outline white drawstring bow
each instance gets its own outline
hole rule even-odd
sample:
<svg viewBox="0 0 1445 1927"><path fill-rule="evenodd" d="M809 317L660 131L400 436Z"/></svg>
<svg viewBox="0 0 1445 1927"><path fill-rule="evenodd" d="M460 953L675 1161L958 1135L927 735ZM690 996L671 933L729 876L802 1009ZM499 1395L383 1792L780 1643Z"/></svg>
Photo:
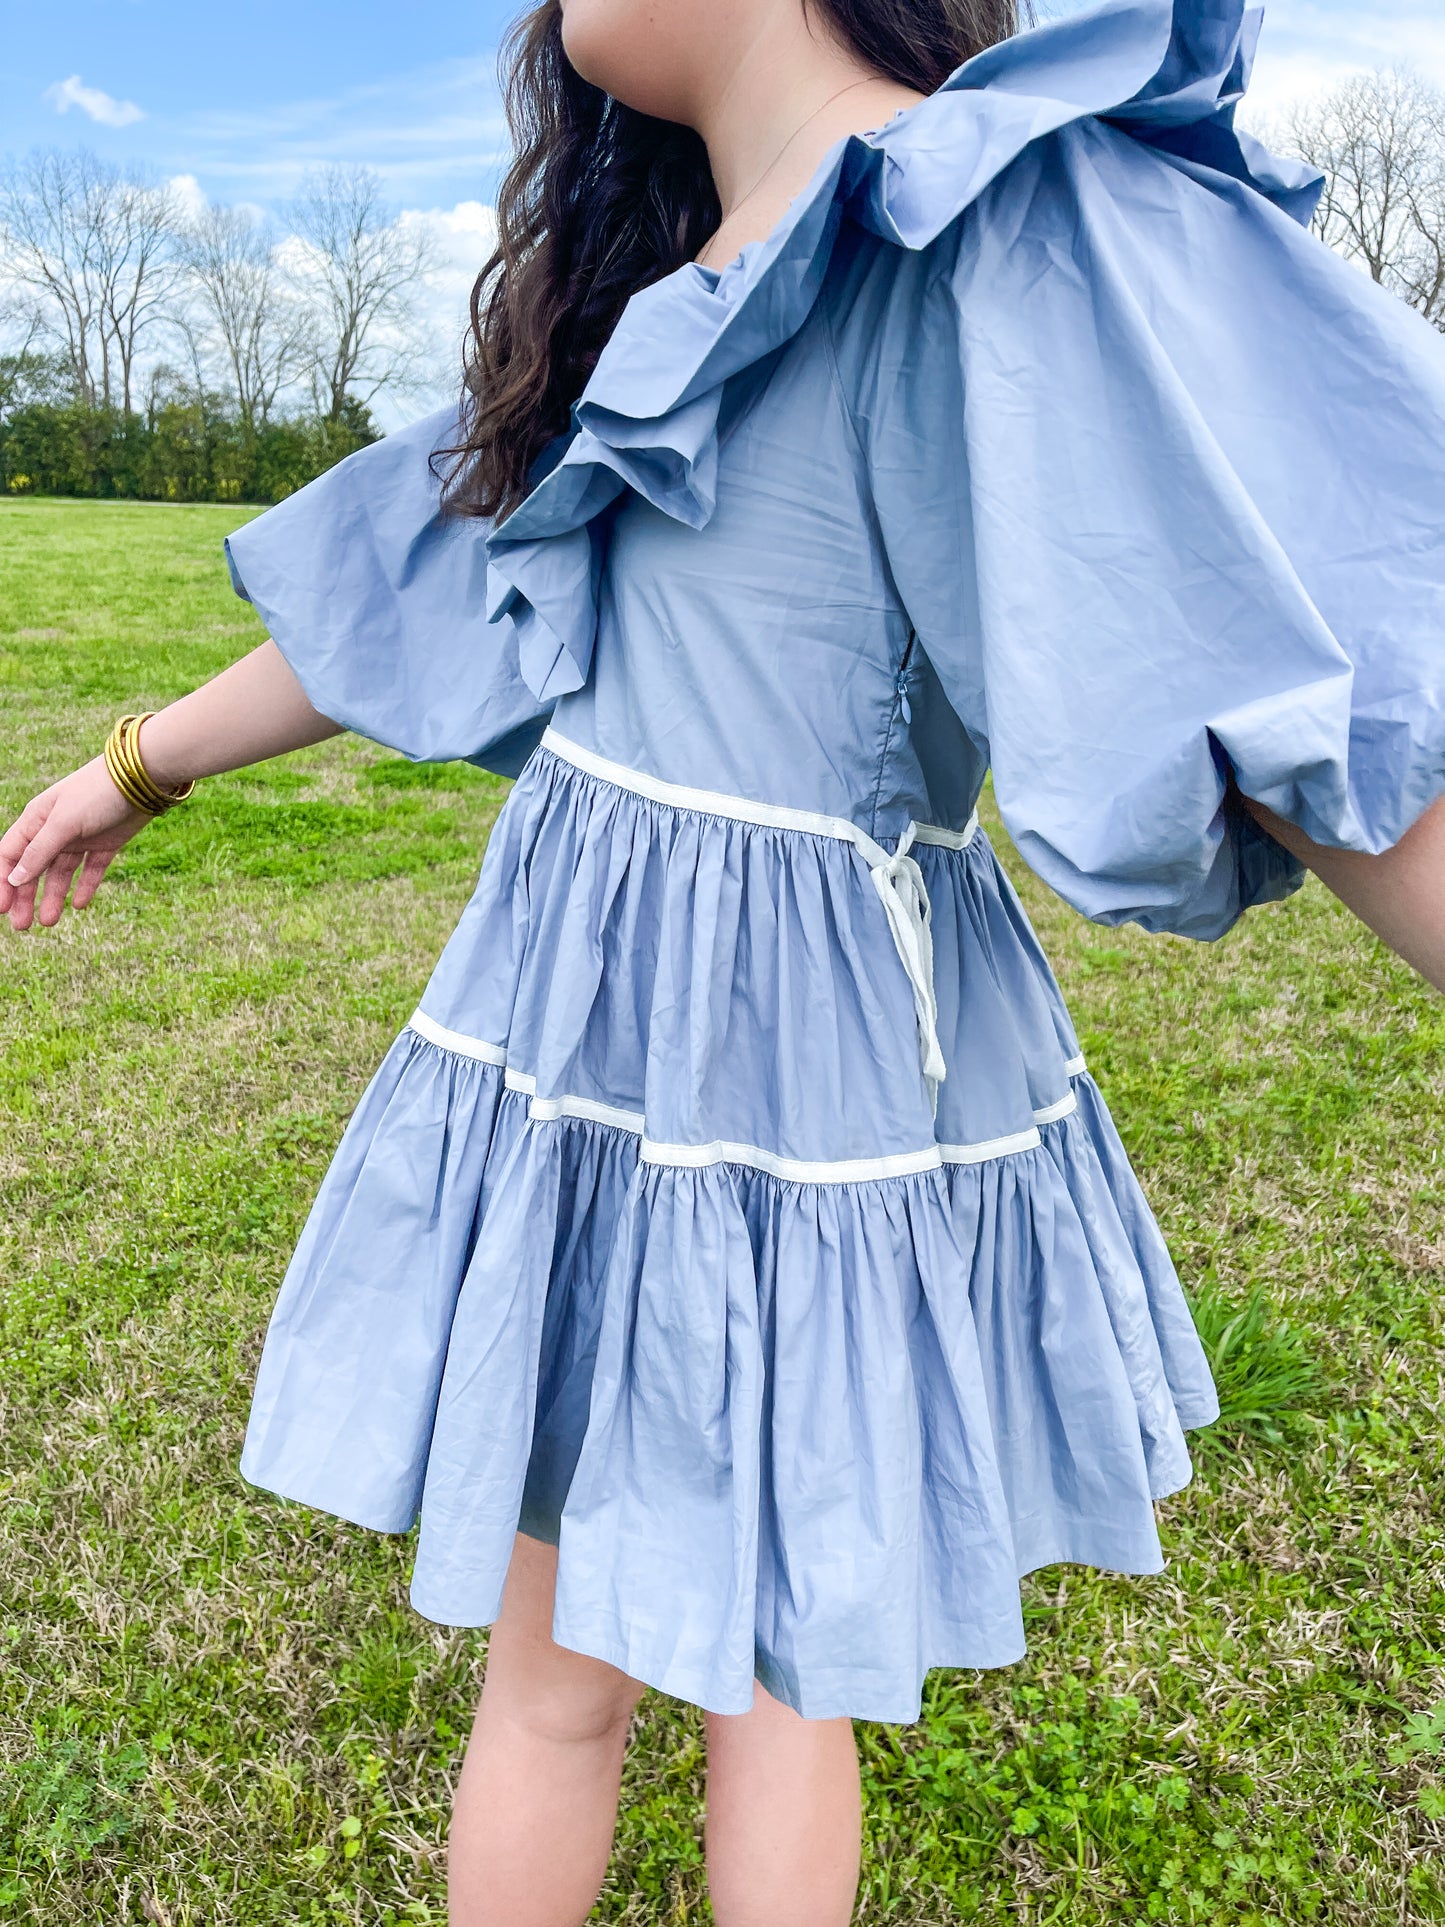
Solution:
<svg viewBox="0 0 1445 1927"><path fill-rule="evenodd" d="M909 853L919 825L911 820L892 854L870 859L870 874L886 913L895 943L913 989L922 1070L933 1113L937 1114L938 1086L947 1075L938 1032L938 1012L934 976L930 902L920 865Z"/></svg>

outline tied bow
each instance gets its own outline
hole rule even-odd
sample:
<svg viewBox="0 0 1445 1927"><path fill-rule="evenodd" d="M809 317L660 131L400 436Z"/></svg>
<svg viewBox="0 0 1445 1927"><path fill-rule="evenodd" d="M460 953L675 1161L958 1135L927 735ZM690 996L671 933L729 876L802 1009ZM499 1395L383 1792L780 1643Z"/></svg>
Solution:
<svg viewBox="0 0 1445 1927"><path fill-rule="evenodd" d="M910 822L893 853L870 863L870 875L887 914L894 941L913 989L922 1070L934 1115L937 1111L938 1087L947 1074L938 1033L938 1011L934 979L930 902L920 866L909 852L915 838L917 823Z"/></svg>

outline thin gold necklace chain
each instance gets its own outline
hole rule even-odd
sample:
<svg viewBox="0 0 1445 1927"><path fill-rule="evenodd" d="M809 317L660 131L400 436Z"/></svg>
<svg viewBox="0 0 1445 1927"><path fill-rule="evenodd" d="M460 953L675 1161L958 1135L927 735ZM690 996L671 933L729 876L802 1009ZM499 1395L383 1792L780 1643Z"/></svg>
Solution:
<svg viewBox="0 0 1445 1927"><path fill-rule="evenodd" d="M879 77L869 74L837 90L816 107L790 134L746 192L730 209L724 220L731 220L764 183L800 134L832 104L846 93L866 84L871 84Z"/></svg>

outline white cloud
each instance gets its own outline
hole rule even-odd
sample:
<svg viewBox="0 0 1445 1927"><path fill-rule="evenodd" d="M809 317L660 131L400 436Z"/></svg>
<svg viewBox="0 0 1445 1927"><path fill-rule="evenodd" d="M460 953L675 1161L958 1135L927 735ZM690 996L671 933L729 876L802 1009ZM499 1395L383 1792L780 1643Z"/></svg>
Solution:
<svg viewBox="0 0 1445 1927"><path fill-rule="evenodd" d="M1318 96L1339 84L1356 71L1384 67L1410 67L1436 86L1445 86L1445 24L1438 15L1437 0L1395 0L1384 18L1378 9L1339 6L1330 0L1277 0L1269 6L1248 99L1254 112L1272 116L1292 102Z"/></svg>
<svg viewBox="0 0 1445 1927"><path fill-rule="evenodd" d="M175 119L176 137L186 143L187 163L219 193L232 181L240 191L273 201L294 193L304 172L321 165L366 163L379 173L388 196L410 208L448 208L452 194L474 193L478 184L492 181L510 157L510 138L497 98L493 59L466 57L408 71L333 95L251 102L243 108L215 100Z"/></svg>
<svg viewBox="0 0 1445 1927"><path fill-rule="evenodd" d="M187 173L169 177L166 184L184 214L191 219L204 213L209 204L207 195L194 174Z"/></svg>
<svg viewBox="0 0 1445 1927"><path fill-rule="evenodd" d="M469 301L475 278L493 249L496 229L494 208L475 200L464 200L449 208L408 208L399 217L406 227L424 232L431 240L434 263L420 307L419 317L432 377L425 388L401 398L382 393L375 410L379 423L389 431L428 410L452 401L459 391L462 363L462 344L469 321Z"/></svg>
<svg viewBox="0 0 1445 1927"><path fill-rule="evenodd" d="M493 249L496 231L494 208L475 200L466 200L448 209L405 209L400 217L404 227L426 233L430 238L435 264L429 282L438 312L459 332L465 321L473 282Z"/></svg>
<svg viewBox="0 0 1445 1927"><path fill-rule="evenodd" d="M77 73L45 90L43 97L60 114L67 113L72 106L77 108L98 124L114 128L125 127L145 118L143 110L133 102L119 100L100 89L87 86Z"/></svg>
<svg viewBox="0 0 1445 1927"><path fill-rule="evenodd" d="M461 363L461 344L469 322L470 296L475 279L492 250L496 229L494 209L475 200L466 200L449 208L405 209L400 217L403 227L424 232L430 239L433 264L427 283L423 312L428 338L435 343L442 393L453 392Z"/></svg>

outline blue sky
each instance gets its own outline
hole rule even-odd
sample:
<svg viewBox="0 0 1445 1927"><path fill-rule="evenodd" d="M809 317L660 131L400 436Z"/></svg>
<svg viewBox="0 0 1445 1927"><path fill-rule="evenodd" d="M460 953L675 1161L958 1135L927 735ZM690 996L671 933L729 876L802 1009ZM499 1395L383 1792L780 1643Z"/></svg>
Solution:
<svg viewBox="0 0 1445 1927"><path fill-rule="evenodd" d="M193 176L210 199L273 203L291 192L308 163L362 160L380 169L392 198L410 208L443 209L491 197L506 144L494 83L496 45L514 8L503 0L389 0L248 0L223 7L196 0L0 0L0 151L85 141L103 153L171 175ZM1274 0L1268 11L1255 89L1263 109L1352 67L1408 59L1445 85L1445 8L1440 0Z"/></svg>
<svg viewBox="0 0 1445 1927"><path fill-rule="evenodd" d="M494 82L497 42L515 8L489 0L466 5L370 0L247 0L225 6L185 0L0 0L0 148L14 152L35 145L86 143L108 156L195 178L212 199L268 203L289 194L307 165L325 161L365 161L381 170L393 198L412 206L445 206L490 194L506 144ZM81 103L61 113L54 89L74 76L115 103L111 126Z"/></svg>

